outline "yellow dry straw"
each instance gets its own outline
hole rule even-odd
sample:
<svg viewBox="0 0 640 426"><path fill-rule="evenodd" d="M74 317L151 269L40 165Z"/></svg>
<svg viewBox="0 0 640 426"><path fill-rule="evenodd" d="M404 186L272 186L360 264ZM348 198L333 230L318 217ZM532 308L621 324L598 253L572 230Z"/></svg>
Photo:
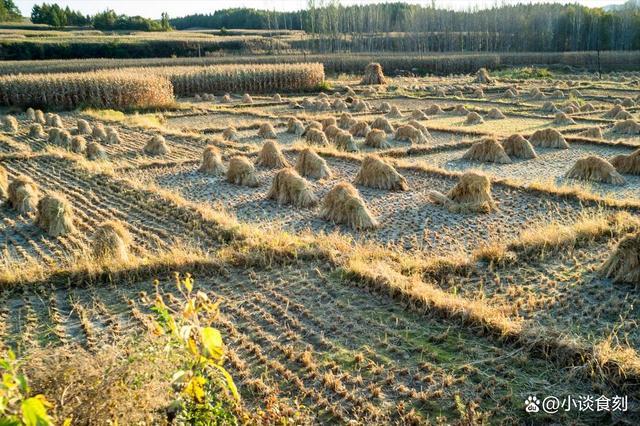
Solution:
<svg viewBox="0 0 640 426"><path fill-rule="evenodd" d="M174 102L172 85L167 78L151 73L143 73L132 71L112 70L86 73L13 75L0 77L0 105L28 107L45 107L51 109L68 110L86 106L98 108L147 108L168 106Z"/></svg>
<svg viewBox="0 0 640 426"><path fill-rule="evenodd" d="M152 72L165 76L172 82L176 95L187 96L205 92L216 93L234 92L239 93L272 93L276 91L283 92L296 92L316 90L323 81L325 77L323 64L317 63L302 63L300 64L227 65L200 67L171 67L154 69Z"/></svg>

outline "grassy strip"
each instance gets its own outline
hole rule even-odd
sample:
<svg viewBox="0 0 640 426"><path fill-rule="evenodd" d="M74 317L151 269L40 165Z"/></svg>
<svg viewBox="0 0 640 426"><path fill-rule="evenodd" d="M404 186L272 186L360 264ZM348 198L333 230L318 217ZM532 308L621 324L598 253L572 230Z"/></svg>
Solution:
<svg viewBox="0 0 640 426"><path fill-rule="evenodd" d="M343 276L356 285L374 289L379 292L390 296L404 303L413 309L450 320L459 321L464 325L474 328L478 332L504 342L524 347L533 355L556 362L560 365L568 367L582 366L590 377L611 383L620 388L633 388L640 384L640 359L634 349L615 347L606 341L594 347L545 328L525 325L521 322L510 318L500 310L479 301L468 300L446 292L415 277L408 277L396 272L390 264L382 259L375 263L353 257L343 269Z"/></svg>

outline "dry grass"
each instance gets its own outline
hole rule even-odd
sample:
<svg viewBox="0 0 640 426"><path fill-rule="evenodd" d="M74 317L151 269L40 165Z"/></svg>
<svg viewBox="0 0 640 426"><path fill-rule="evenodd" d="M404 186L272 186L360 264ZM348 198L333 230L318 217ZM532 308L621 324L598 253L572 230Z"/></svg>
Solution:
<svg viewBox="0 0 640 426"><path fill-rule="evenodd" d="M334 139L334 144L337 149L348 152L357 152L359 149L352 135L348 131L340 130L340 128Z"/></svg>
<svg viewBox="0 0 640 426"><path fill-rule="evenodd" d="M292 168L284 168L275 174L270 190L265 197L275 200L280 204L290 204L296 207L301 208L311 207L317 204L318 200L314 194L312 188L309 183Z"/></svg>
<svg viewBox="0 0 640 426"><path fill-rule="evenodd" d="M36 212L40 195L38 188L33 180L26 176L18 176L9 183L7 193L8 202L9 206L20 213Z"/></svg>
<svg viewBox="0 0 640 426"><path fill-rule="evenodd" d="M429 191L427 194L432 201L439 204L443 204L449 211L459 213L488 213L496 209L497 207L491 195L491 183L486 175L477 172L469 171L460 176L460 181L445 195L437 191Z"/></svg>
<svg viewBox="0 0 640 426"><path fill-rule="evenodd" d="M387 133L392 133L394 132L394 128L386 118L382 117L378 117L372 122L370 126L372 129L376 129L381 130Z"/></svg>
<svg viewBox="0 0 640 426"><path fill-rule="evenodd" d="M490 162L502 164L509 164L512 162L502 145L495 139L491 138L487 138L475 143L463 154L462 158L466 160L485 162Z"/></svg>
<svg viewBox="0 0 640 426"><path fill-rule="evenodd" d="M349 129L349 132L355 137L366 137L367 135L371 130L368 123L364 121L358 121L352 125Z"/></svg>
<svg viewBox="0 0 640 426"><path fill-rule="evenodd" d="M158 134L152 137L143 148L144 153L151 156L162 156L167 154L171 151L167 144L165 139L162 135Z"/></svg>
<svg viewBox="0 0 640 426"><path fill-rule="evenodd" d="M377 227L378 223L369 210L355 187L346 182L342 182L335 185L325 196L322 201L321 210L320 215L325 219L335 223L344 224L356 230L363 230Z"/></svg>
<svg viewBox="0 0 640 426"><path fill-rule="evenodd" d="M227 181L234 184L252 187L256 187L259 185L254 167L248 158L241 156L235 156L230 159L229 165L227 171Z"/></svg>
<svg viewBox="0 0 640 426"><path fill-rule="evenodd" d="M518 158L523 159L529 159L536 158L537 154L532 146L522 135L518 134L514 134L502 141L502 146L506 154L510 157Z"/></svg>
<svg viewBox="0 0 640 426"><path fill-rule="evenodd" d="M164 107L172 105L174 101L172 86L168 79L149 73L140 73L125 71L114 70L89 73L51 74L26 75L13 75L0 77L0 104L10 106L34 106L58 109L74 109L84 105L99 108L141 108ZM58 88L64 88L61 92ZM100 96L95 95L100 92Z"/></svg>
<svg viewBox="0 0 640 426"><path fill-rule="evenodd" d="M107 221L100 224L92 235L91 244L91 249L94 259L99 262L118 263L122 263L126 264L129 260L129 253L130 247L133 241L128 231L122 223L118 221Z"/></svg>
<svg viewBox="0 0 640 426"><path fill-rule="evenodd" d="M629 234L620 240L600 270L604 276L613 280L613 282L620 283L638 284L640 281L640 231L633 234Z"/></svg>
<svg viewBox="0 0 640 426"><path fill-rule="evenodd" d="M313 145L322 146L329 145L329 142L324 132L316 128L310 128L308 127L305 131L305 139L308 143Z"/></svg>
<svg viewBox="0 0 640 426"><path fill-rule="evenodd" d="M314 179L322 179L331 177L332 175L331 171L325 160L316 153L310 148L306 148L298 154L295 167L296 171L302 176Z"/></svg>
<svg viewBox="0 0 640 426"><path fill-rule="evenodd" d="M372 129L366 136L364 144L371 147L376 148L383 149L390 148L391 146L387 139L386 134L384 130L376 129Z"/></svg>
<svg viewBox="0 0 640 426"><path fill-rule="evenodd" d="M393 166L383 159L376 155L366 155L363 160L360 168L354 180L355 184L379 189L392 190L398 190L405 191L409 190L409 186L405 178L395 170Z"/></svg>
<svg viewBox="0 0 640 426"><path fill-rule="evenodd" d="M8 189L9 183L8 174L5 168L1 165L0 166L0 202L1 202L8 198Z"/></svg>
<svg viewBox="0 0 640 426"><path fill-rule="evenodd" d="M569 145L564 138L561 133L554 129L549 128L535 131L529 139L529 141L533 146L538 147L551 148L568 149Z"/></svg>
<svg viewBox="0 0 640 426"><path fill-rule="evenodd" d="M147 343L139 341L122 341L116 346L106 345L94 353L77 346L65 346L53 349L37 349L28 355L24 368L29 377L31 386L34 392L44 392L54 405L52 414L61 424L65 418L72 418L85 424L99 424L132 423L141 424L162 422L166 421L166 416L163 412L171 401L170 375L175 369L176 360Z"/></svg>
<svg viewBox="0 0 640 426"><path fill-rule="evenodd" d="M604 159L596 156L589 156L578 160L577 160L573 167L566 173L565 177L575 179L599 182L621 185L625 183L625 180L611 163Z"/></svg>
<svg viewBox="0 0 640 426"><path fill-rule="evenodd" d="M469 112L466 117L464 123L466 125L473 125L480 124L484 123L484 121L480 115L478 113L474 112Z"/></svg>
<svg viewBox="0 0 640 426"><path fill-rule="evenodd" d="M290 167L280 148L277 142L273 140L269 140L264 143L262 148L256 161L256 165L269 168L278 168Z"/></svg>
<svg viewBox="0 0 640 426"><path fill-rule="evenodd" d="M197 66L189 67L177 67L155 68L154 72L167 77L173 85L176 94L182 96L191 96L197 93L214 93L237 92L261 93L278 91L279 92L301 92L314 90L323 82L325 77L323 65L318 63L306 63L302 64L277 64L225 65L201 67Z"/></svg>
<svg viewBox="0 0 640 426"><path fill-rule="evenodd" d="M382 66L378 63L371 63L366 66L363 77L361 81L361 85L383 85L387 84L387 82L383 72Z"/></svg>
<svg viewBox="0 0 640 426"><path fill-rule="evenodd" d="M616 169L620 173L625 174L640 175L640 148L632 153L627 155L618 155L611 159L611 163Z"/></svg>
<svg viewBox="0 0 640 426"><path fill-rule="evenodd" d="M46 232L49 236L54 237L62 236L76 232L74 224L74 212L69 202L62 194L52 192L43 196L38 202L36 224Z"/></svg>
<svg viewBox="0 0 640 426"><path fill-rule="evenodd" d="M628 135L635 135L640 134L640 124L635 121L636 120L630 119L625 120L616 122L613 127L612 130L613 133L616 133Z"/></svg>
<svg viewBox="0 0 640 426"><path fill-rule="evenodd" d="M402 125L397 128L395 132L394 139L401 141L408 141L414 144L423 144L427 142L426 136L418 129L408 123L407 125Z"/></svg>
<svg viewBox="0 0 640 426"><path fill-rule="evenodd" d="M224 175L226 172L226 168L223 163L220 152L218 148L214 146L207 146L203 152L203 156L201 165L199 169L200 172L206 174L215 176L216 175Z"/></svg>
<svg viewBox="0 0 640 426"><path fill-rule="evenodd" d="M277 139L277 135L273 126L271 123L265 122L267 123L261 123L259 127L258 134L258 136L264 139Z"/></svg>

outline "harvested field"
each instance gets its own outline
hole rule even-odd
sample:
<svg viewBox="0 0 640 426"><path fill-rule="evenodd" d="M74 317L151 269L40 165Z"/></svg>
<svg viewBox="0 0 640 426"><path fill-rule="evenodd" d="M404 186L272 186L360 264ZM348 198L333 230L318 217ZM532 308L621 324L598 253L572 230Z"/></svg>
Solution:
<svg viewBox="0 0 640 426"><path fill-rule="evenodd" d="M581 180L599 176L590 170L565 177L579 159L597 156L618 165L639 148L637 135L615 133L615 119L602 116L619 102L638 121L637 107L631 104L640 92L635 82L566 73L537 78L515 78L506 69L444 77L398 77L385 63L385 84L360 85L365 66L355 74L320 76L318 65L264 65L245 75L231 65L177 68L153 71L181 81L174 104L155 109L44 111L46 120L16 104L0 112L11 117L0 135L0 166L7 171L7 182L30 178L37 187L36 208L22 214L9 203L0 204L0 348L11 348L30 362L52 362L49 357L61 353L70 361L28 370L34 389L52 401L56 424L73 414L93 424L127 423L130 414L142 424L165 424L168 402L177 396L169 380L190 353L161 349L169 335L157 336L164 321L151 306L158 290L171 310L192 291L199 307L220 301L219 314L207 319L221 334L224 364L237 386L241 401L227 414L246 418L246 424L599 424L640 422L640 333L635 325L640 305L632 279L637 262L637 236L640 225L640 178L630 165L613 184ZM571 411L528 413L522 405L529 396L626 395L630 409L617 413ZM550 148L544 139L529 147L519 137L504 145L504 138L547 130L568 143L568 149ZM88 378L105 373L112 377L124 367L132 369L107 396ZM361 132L349 139L352 125L387 128L381 144ZM46 385L42 377L79 364L93 370L64 375ZM623 250L608 277L601 270L621 240ZM106 416L90 391L101 392L113 411ZM554 125L555 109L565 112L576 124ZM119 369L104 361L105 356L133 361ZM366 82L382 82L375 66L370 68ZM75 394L66 401L51 390L66 388ZM477 124L464 125L467 114L478 114ZM506 117L492 120L490 111L497 107ZM88 375L84 383L67 383L68 378ZM74 405L96 408L89 413ZM544 102L556 105L542 112ZM599 126L601 133L584 131Z"/></svg>
<svg viewBox="0 0 640 426"><path fill-rule="evenodd" d="M468 148L460 148L460 149L410 157L409 162L422 163L439 167L454 171L461 171L471 169L479 169L496 177L516 180L525 184L535 182L582 187L601 195L622 199L640 199L640 180L638 176L623 175L628 184L621 186L592 182L588 183L565 179L564 176L579 159L592 154L597 155L610 159L617 155L627 155L635 152L633 148L621 146L597 144L572 144L569 150L560 150L552 148L535 148L538 158L527 160L513 158L511 164L497 164L465 160L461 158Z"/></svg>
<svg viewBox="0 0 640 426"><path fill-rule="evenodd" d="M557 369L552 364L475 335L460 324L408 312L384 295L374 297L349 283L335 278L322 265L312 263L272 269L247 270L231 268L225 278L202 274L197 277L198 286L212 298L224 298L221 317L216 324L225 335L230 360L228 368L235 380L249 409L265 409L264 397L266 393L285 407L303 404L302 417L318 422L344 422L353 419L377 422L427 421L436 418L432 411L437 407L439 417L457 419L454 399L456 393L468 402L484 391L483 380L492 379L492 393L500 402L480 402L478 411L498 420L522 411L519 394L529 391L525 380L532 380L546 391L562 394L572 392L593 393L597 391L586 383L566 375L559 380ZM88 348L121 339L123 335L142 329L147 311L139 304L138 293L154 291L152 281L142 281L126 285L79 288L60 286L54 290L28 291L21 294L3 294L0 300L2 317L7 319L2 338L2 343L26 347L75 343ZM161 279L160 287L177 295L170 279ZM397 409L409 403L412 408ZM468 363L473 359L482 361L475 364ZM9 316L11 311L22 315Z"/></svg>
<svg viewBox="0 0 640 426"><path fill-rule="evenodd" d="M285 229L299 231L309 228L314 232L329 233L335 231L350 233L358 239L370 239L383 243L395 243L405 247L447 253L472 250L473 246L484 239L514 236L522 226L533 221L554 218L569 222L583 209L578 203L557 200L515 189L494 187L494 197L499 204L499 211L485 217L447 213L430 203L424 193L430 189L447 189L455 183L456 179L418 171L398 169L406 178L411 190L406 192L393 192L358 186L360 192L373 214L384 225L379 229L365 233L354 232L345 227L336 226L322 220L318 215L318 209L305 209L293 210L279 206L265 198L275 171L258 167L257 175L260 186L256 188L239 187L225 182L223 177L205 177L197 172L198 164L169 167L159 167L149 168L128 174L132 179L155 184L167 189L179 192L189 200L223 206L243 221L258 221L264 225L281 226ZM313 183L314 193L320 198L341 180L353 181L359 168L358 163L327 157L327 162L334 175L330 178ZM288 154L287 159L290 164L295 164L296 155ZM450 238L460 232L464 237ZM547 211L554 212L548 216Z"/></svg>

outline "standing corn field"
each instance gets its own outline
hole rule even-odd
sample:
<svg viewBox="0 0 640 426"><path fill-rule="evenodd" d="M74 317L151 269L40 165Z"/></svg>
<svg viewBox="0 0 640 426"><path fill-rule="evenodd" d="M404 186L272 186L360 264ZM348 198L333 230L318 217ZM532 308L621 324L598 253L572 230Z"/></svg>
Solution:
<svg viewBox="0 0 640 426"><path fill-rule="evenodd" d="M143 108L168 106L174 102L172 83L167 78L149 73L138 73L118 70L82 73L29 75L16 75L0 77L0 105L44 108L55 109L73 109L85 106L100 108Z"/></svg>
<svg viewBox="0 0 640 426"><path fill-rule="evenodd" d="M315 90L324 80L325 75L323 65L319 63L303 63L299 64L257 65L226 65L206 67L176 67L160 68L153 71L168 78L173 84L176 95L185 96L200 93L246 92L253 93L267 93L276 91L291 92Z"/></svg>

